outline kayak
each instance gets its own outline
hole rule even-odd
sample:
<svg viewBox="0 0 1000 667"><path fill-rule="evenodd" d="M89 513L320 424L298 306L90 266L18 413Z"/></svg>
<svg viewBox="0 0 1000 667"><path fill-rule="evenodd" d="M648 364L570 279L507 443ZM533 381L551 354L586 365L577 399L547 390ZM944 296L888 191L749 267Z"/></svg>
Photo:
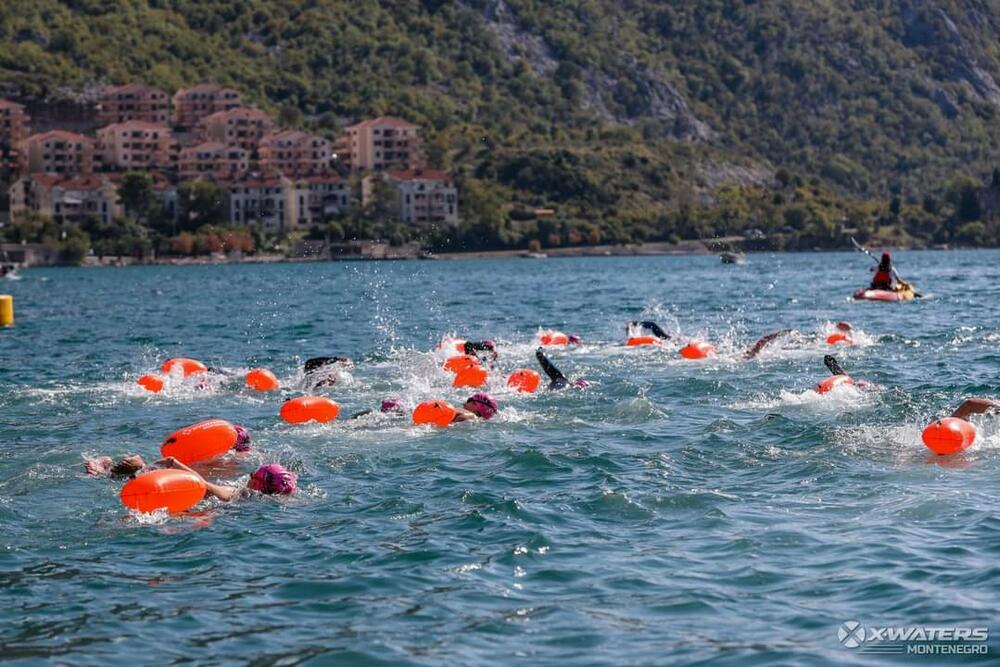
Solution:
<svg viewBox="0 0 1000 667"><path fill-rule="evenodd" d="M899 290L882 290L862 289L853 294L853 298L857 300L882 301L890 302L907 301L915 299L915 292L912 287L908 286Z"/></svg>

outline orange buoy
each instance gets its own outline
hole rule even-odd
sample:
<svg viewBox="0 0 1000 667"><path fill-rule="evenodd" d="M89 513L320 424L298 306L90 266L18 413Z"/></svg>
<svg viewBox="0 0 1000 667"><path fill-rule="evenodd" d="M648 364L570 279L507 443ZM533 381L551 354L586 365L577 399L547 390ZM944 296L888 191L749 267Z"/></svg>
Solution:
<svg viewBox="0 0 1000 667"><path fill-rule="evenodd" d="M185 377L198 373L208 372L208 368L201 362L193 359L185 358L172 358L166 360L161 367L161 371L167 374L171 374L174 368L178 368L182 369L183 375Z"/></svg>
<svg viewBox="0 0 1000 667"><path fill-rule="evenodd" d="M936 421L926 427L922 433L922 439L925 445L934 453L940 455L951 455L962 451L971 445L976 440L976 427L963 419L952 417L947 417Z"/></svg>
<svg viewBox="0 0 1000 667"><path fill-rule="evenodd" d="M540 383L540 375L535 371L528 369L517 369L508 377L507 384L509 387L513 388L522 393L533 393L537 391Z"/></svg>
<svg viewBox="0 0 1000 667"><path fill-rule="evenodd" d="M826 378L817 385L815 391L820 394L825 394L842 385L854 385L855 383L852 377L845 375L833 375Z"/></svg>
<svg viewBox="0 0 1000 667"><path fill-rule="evenodd" d="M440 427L445 427L451 424L458 411L442 399L424 402L416 406L412 414L413 421L415 425L424 425L431 424Z"/></svg>
<svg viewBox="0 0 1000 667"><path fill-rule="evenodd" d="M137 383L148 391L154 393L160 392L164 386L164 382L162 378L156 375L150 374L145 374L138 378Z"/></svg>
<svg viewBox="0 0 1000 667"><path fill-rule="evenodd" d="M716 351L715 347L708 343L699 341L692 341L680 350L680 353L683 358L691 360L703 359L715 355Z"/></svg>
<svg viewBox="0 0 1000 667"><path fill-rule="evenodd" d="M456 373L453 383L453 387L457 388L466 387L480 387L484 386L487 380L487 371L478 366L474 366L462 370Z"/></svg>
<svg viewBox="0 0 1000 667"><path fill-rule="evenodd" d="M564 333L552 330L548 330L540 333L539 340L542 346L554 346L567 345L569 342L569 337Z"/></svg>
<svg viewBox="0 0 1000 667"><path fill-rule="evenodd" d="M266 392L276 390L280 388L280 384L277 378L271 371L261 368L249 370L245 377L245 382L247 386L259 392Z"/></svg>
<svg viewBox="0 0 1000 667"><path fill-rule="evenodd" d="M339 414L340 406L335 402L328 398L320 396L301 396L285 402L280 409L280 417L287 422L297 424L313 421L325 423L335 420Z"/></svg>
<svg viewBox="0 0 1000 667"><path fill-rule="evenodd" d="M457 373L468 368L479 367L480 363L476 357L471 355L461 354L463 355L453 356L446 360L443 366L444 370L445 370Z"/></svg>
<svg viewBox="0 0 1000 667"><path fill-rule="evenodd" d="M627 338L626 345L630 347L641 346L658 345L662 344L659 338L652 336L638 336Z"/></svg>
<svg viewBox="0 0 1000 667"><path fill-rule="evenodd" d="M187 465L216 458L223 455L235 446L238 436L236 428L230 422L220 419L208 419L177 430L165 439L161 446L161 456L172 457Z"/></svg>
<svg viewBox="0 0 1000 667"><path fill-rule="evenodd" d="M152 512L164 508L171 513L179 513L191 508L204 498L206 491L206 484L200 476L186 470L166 469L159 469L142 474L126 483L120 493L121 502L128 508L141 512Z"/></svg>
<svg viewBox="0 0 1000 667"><path fill-rule="evenodd" d="M850 336L844 333L836 332L828 336L826 340L827 344L831 345L835 345L839 343L843 343L851 346L854 342Z"/></svg>

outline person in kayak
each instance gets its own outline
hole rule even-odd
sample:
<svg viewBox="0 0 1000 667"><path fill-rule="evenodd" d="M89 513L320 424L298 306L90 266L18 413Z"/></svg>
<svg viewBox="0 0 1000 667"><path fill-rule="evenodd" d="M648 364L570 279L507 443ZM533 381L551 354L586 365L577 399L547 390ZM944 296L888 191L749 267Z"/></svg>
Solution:
<svg viewBox="0 0 1000 667"><path fill-rule="evenodd" d="M893 291L896 289L894 284L895 270L892 264L891 255L887 252L883 252L881 259L875 271L870 287L871 290L880 290Z"/></svg>
<svg viewBox="0 0 1000 667"><path fill-rule="evenodd" d="M543 370L550 380L548 390L560 390L572 386L583 389L589 387L590 383L586 380L581 378L571 382L546 356L542 347L536 348L536 357Z"/></svg>

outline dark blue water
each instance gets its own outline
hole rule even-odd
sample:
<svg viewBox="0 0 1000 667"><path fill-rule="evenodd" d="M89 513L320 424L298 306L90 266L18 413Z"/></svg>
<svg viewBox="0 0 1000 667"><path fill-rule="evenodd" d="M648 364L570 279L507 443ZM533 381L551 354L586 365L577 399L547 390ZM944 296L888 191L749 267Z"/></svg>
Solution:
<svg viewBox="0 0 1000 667"><path fill-rule="evenodd" d="M1000 626L1000 417L978 418L979 440L965 455L935 460L920 443L921 426L970 395L1000 395L1000 252L900 253L898 267L932 298L908 304L854 303L847 297L867 279L868 259L856 254L754 255L747 266L722 266L713 257L32 270L0 287L16 296L17 327L0 331L0 656L77 664L197 663L314 664L865 664L890 658L858 654L837 641L839 624ZM394 394L412 403L439 395L457 403L468 393L453 389L430 349L446 334L501 341L501 369L492 385L502 409L495 420L434 431L383 415L295 428L278 420L279 395L250 395L235 380L204 390L181 384L147 395L134 381L169 356L189 356L234 373L259 365L273 369L293 393L304 358L340 353L353 357L357 365L327 392L349 415ZM84 476L83 455L137 453L154 460L163 437L185 424L218 416L250 427L256 451L241 464L244 475L260 462L280 462L299 473L301 492L291 499L205 504L195 517L137 519L118 503L119 483ZM516 395L503 388L503 375L519 366L534 367L532 340L541 326L583 335L585 347L551 352L566 374L594 382L589 391ZM721 356L701 363L681 360L675 348L622 348L626 321L655 318L669 330L714 341ZM824 375L825 336L839 319L854 323L858 345L835 350L848 371L880 387L820 397L809 389ZM764 332L789 326L800 331L747 363L738 354Z"/></svg>

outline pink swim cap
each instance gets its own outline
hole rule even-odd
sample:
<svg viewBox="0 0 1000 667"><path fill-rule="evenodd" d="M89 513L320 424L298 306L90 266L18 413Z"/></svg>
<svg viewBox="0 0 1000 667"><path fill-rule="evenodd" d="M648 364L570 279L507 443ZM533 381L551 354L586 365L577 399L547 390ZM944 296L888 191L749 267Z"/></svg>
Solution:
<svg viewBox="0 0 1000 667"><path fill-rule="evenodd" d="M390 412L393 413L405 413L405 408L402 401L396 398L388 398L383 400L380 407L380 411L384 413Z"/></svg>
<svg viewBox="0 0 1000 667"><path fill-rule="evenodd" d="M294 493L297 487L297 478L295 474L288 471L282 466L278 464L270 464L259 467L251 476L248 485L253 490L270 495L278 494L287 495Z"/></svg>
<svg viewBox="0 0 1000 667"><path fill-rule="evenodd" d="M568 343L573 344L581 344L583 339L579 336L574 334L570 334L567 338L568 338Z"/></svg>
<svg viewBox="0 0 1000 667"><path fill-rule="evenodd" d="M498 404L489 394L483 393L477 393L470 397L466 402L472 404L470 409L480 417L487 420L491 419L496 413L498 409Z"/></svg>
<svg viewBox="0 0 1000 667"><path fill-rule="evenodd" d="M248 431L242 425L234 425L237 434L237 438L233 448L237 452L248 452L251 448L251 438Z"/></svg>

